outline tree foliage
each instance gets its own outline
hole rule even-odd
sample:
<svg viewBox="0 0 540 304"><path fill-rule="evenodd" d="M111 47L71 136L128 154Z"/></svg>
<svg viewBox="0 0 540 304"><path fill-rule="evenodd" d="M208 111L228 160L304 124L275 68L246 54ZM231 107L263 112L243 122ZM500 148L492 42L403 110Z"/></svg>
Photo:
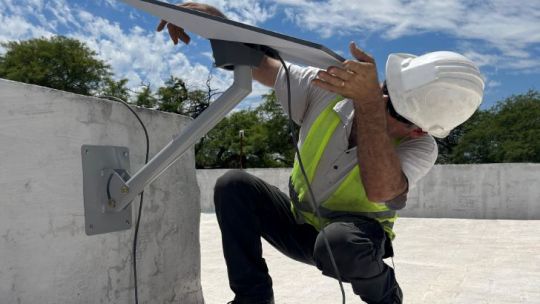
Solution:
<svg viewBox="0 0 540 304"><path fill-rule="evenodd" d="M495 106L488 110L479 111L453 135L457 138L449 150L442 150L447 153L445 163L492 163L515 162L540 162L540 92L531 90L526 93L512 96L499 102Z"/></svg>
<svg viewBox="0 0 540 304"><path fill-rule="evenodd" d="M135 104L138 106L146 108L153 108L155 107L157 103L157 99L154 95L149 84L143 84L141 90L136 94L135 99Z"/></svg>
<svg viewBox="0 0 540 304"><path fill-rule="evenodd" d="M157 92L159 102L158 109L163 111L176 113L183 114L182 104L187 98L188 94L188 90L185 83L182 79L173 76L169 76L171 77L165 82L165 86L160 87Z"/></svg>
<svg viewBox="0 0 540 304"><path fill-rule="evenodd" d="M7 51L0 59L0 77L12 80L44 86L75 93L89 95L98 90L103 81L111 75L109 66L96 57L96 53L88 48L85 44L77 40L60 36L49 38L38 38L19 42L13 41L1 44Z"/></svg>
<svg viewBox="0 0 540 304"><path fill-rule="evenodd" d="M208 85L206 91L201 89L190 89L182 79L170 75L170 77L163 86L157 89L157 97L155 100L158 107L158 110L180 114L195 118L207 108L210 104L211 99L217 92Z"/></svg>
<svg viewBox="0 0 540 304"><path fill-rule="evenodd" d="M225 118L195 146L197 168L239 168L242 156L244 167L291 167L294 159L294 152L288 129L288 120L276 100L275 92L263 96L263 102L254 109L247 109L235 112ZM241 155L240 142L240 130L244 130L243 147L243 155Z"/></svg>
<svg viewBox="0 0 540 304"><path fill-rule="evenodd" d="M100 95L107 96L111 96L127 101L129 100L130 96L129 90L127 86L128 79L121 79L117 81L111 78L106 78L103 83L103 86L100 90Z"/></svg>
<svg viewBox="0 0 540 304"><path fill-rule="evenodd" d="M272 156L275 166L281 167L286 166L292 166L294 161L294 154L295 152L291 136L289 120L278 101L274 91L269 92L271 93L262 96L263 102L258 106L256 110L262 123L263 128L266 148ZM298 127L293 123L294 134L298 134Z"/></svg>

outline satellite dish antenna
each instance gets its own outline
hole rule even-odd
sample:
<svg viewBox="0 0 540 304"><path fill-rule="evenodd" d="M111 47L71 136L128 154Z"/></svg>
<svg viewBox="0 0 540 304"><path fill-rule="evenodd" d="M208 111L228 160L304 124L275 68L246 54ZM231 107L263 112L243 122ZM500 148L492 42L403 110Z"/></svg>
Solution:
<svg viewBox="0 0 540 304"><path fill-rule="evenodd" d="M81 150L83 169L83 188L85 215L85 230L88 235L112 232L131 228L131 201L142 192L144 188L158 177L193 145L216 125L228 113L252 91L252 67L258 66L265 55L273 57L278 54L285 60L296 63L325 69L333 65L340 65L345 59L329 49L318 44L193 10L154 0L121 0L131 5L210 40L213 51L216 66L234 69L234 83L189 125L146 164L132 176L129 175L129 150L125 147L83 145Z"/></svg>
<svg viewBox="0 0 540 304"><path fill-rule="evenodd" d="M122 0L122 1L149 13L168 22L176 25L205 38L212 40L222 40L261 46L265 46L279 52L280 55L284 60L304 65L308 65L325 69L333 65L340 65L345 59L329 49L319 44L274 32L253 26L178 6L154 0Z"/></svg>

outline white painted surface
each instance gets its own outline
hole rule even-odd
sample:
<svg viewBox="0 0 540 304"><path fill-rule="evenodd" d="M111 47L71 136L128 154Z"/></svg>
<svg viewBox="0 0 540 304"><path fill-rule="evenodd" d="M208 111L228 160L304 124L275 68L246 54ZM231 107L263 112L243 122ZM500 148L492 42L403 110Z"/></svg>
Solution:
<svg viewBox="0 0 540 304"><path fill-rule="evenodd" d="M4 80L0 80L0 303L134 303L131 258L132 230L88 237L84 231L82 175L80 148L82 144L129 146L132 171L141 167L144 160L145 143L142 129L131 113L122 104ZM139 294L140 303L203 303L200 281L199 218L199 190L196 183L193 151L191 150L146 190L138 248ZM150 132L152 156L191 120L181 116L141 109L136 109Z"/></svg>
<svg viewBox="0 0 540 304"><path fill-rule="evenodd" d="M451 165L437 165L419 182L416 188L411 189L406 208L399 211L401 217L452 218L499 219L540 219L540 168L540 164L514 164ZM197 178L201 191L201 208L203 212L213 212L213 189L216 179L228 170L197 170ZM280 188L283 192L288 193L288 180L291 169L250 169L246 171Z"/></svg>
<svg viewBox="0 0 540 304"><path fill-rule="evenodd" d="M396 273L398 282L404 291L404 304L540 304L540 221L497 220L434 219L403 218L397 222L395 229L397 236L394 243ZM263 240L263 254L272 277L276 303L281 304L296 304L300 303L321 304L334 304L341 303L341 294L337 280L323 276L316 267L295 261L285 256ZM220 233L215 214L202 214L201 227L202 286L207 304L221 304L233 299L233 292L229 289L225 263L222 251ZM352 291L350 284L345 284L347 304L363 303ZM386 262L391 265L391 261L387 258Z"/></svg>

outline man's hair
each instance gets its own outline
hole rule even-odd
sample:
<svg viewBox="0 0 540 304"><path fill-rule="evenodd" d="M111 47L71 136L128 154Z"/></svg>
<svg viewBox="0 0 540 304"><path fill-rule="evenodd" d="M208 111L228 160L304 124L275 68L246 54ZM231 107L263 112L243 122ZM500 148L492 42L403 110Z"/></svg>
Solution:
<svg viewBox="0 0 540 304"><path fill-rule="evenodd" d="M410 126L415 125L407 119L396 112L394 107L387 87L386 80L383 83L382 89L382 93L388 96L387 109L391 117L392 117L402 123L406 124Z"/></svg>

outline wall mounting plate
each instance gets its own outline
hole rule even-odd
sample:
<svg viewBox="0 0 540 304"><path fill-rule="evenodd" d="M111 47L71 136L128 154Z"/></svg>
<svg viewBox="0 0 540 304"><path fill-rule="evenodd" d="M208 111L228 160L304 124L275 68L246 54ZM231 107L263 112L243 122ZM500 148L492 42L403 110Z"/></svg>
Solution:
<svg viewBox="0 0 540 304"><path fill-rule="evenodd" d="M107 185L110 177L115 172L122 176L125 180L129 179L128 173L130 169L129 154L129 149L125 147L109 146L84 145L81 147L83 178L83 190L85 217L85 231L87 235L92 235L130 229L132 215L131 204L120 211L114 211L110 209L110 205Z"/></svg>

